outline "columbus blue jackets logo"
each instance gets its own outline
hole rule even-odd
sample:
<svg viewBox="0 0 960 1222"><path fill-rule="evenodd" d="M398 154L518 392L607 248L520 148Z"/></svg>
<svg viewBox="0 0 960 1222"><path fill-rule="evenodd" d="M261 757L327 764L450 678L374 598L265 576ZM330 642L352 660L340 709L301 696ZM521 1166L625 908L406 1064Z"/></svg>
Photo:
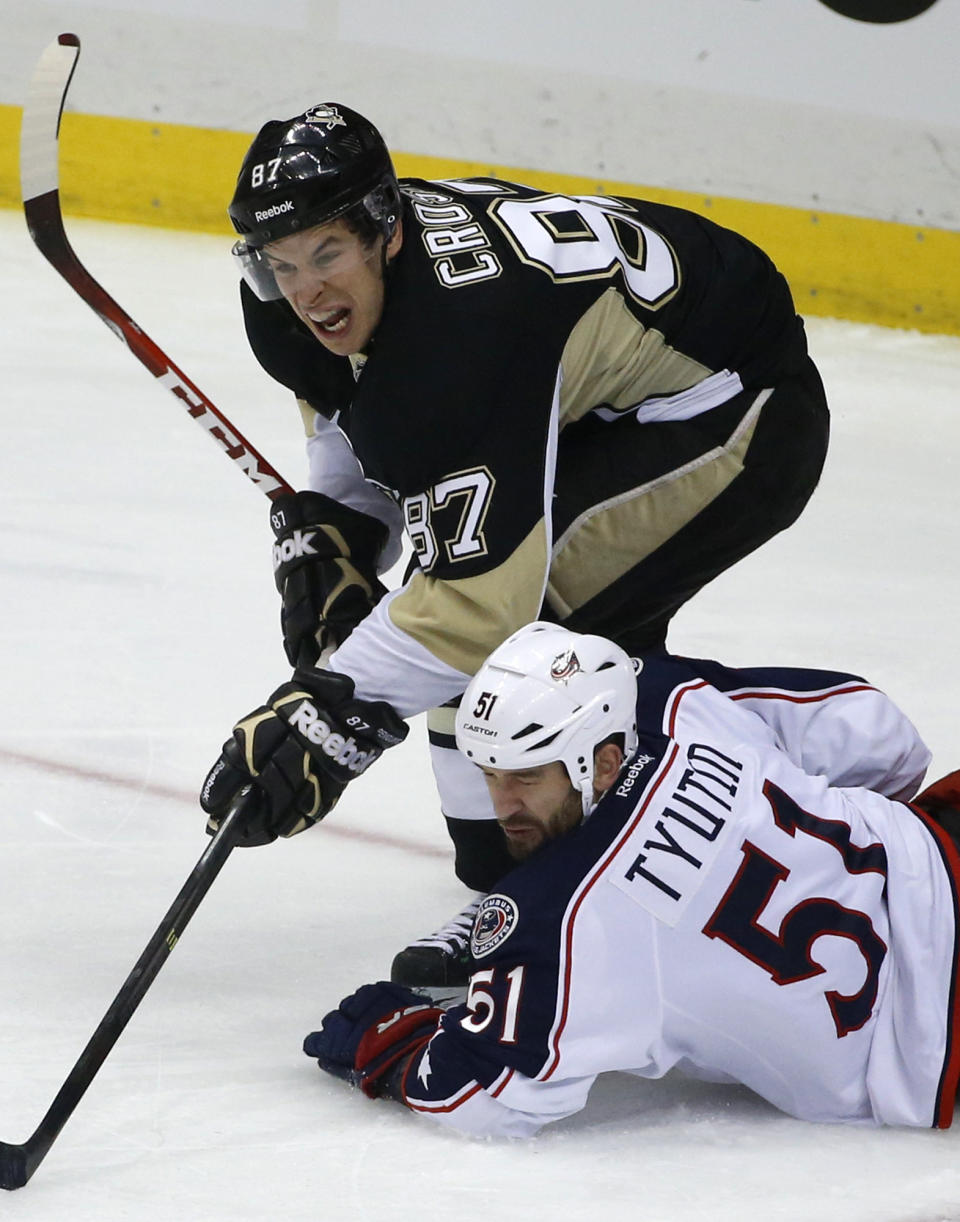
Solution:
<svg viewBox="0 0 960 1222"><path fill-rule="evenodd" d="M479 959L493 952L513 931L517 926L519 915L515 902L507 896L500 894L493 894L486 897L481 903L476 915L471 936L471 953L475 959Z"/></svg>
<svg viewBox="0 0 960 1222"><path fill-rule="evenodd" d="M550 669L550 677L555 681L565 683L575 674L581 671L582 667L574 650L570 649L559 655L552 662Z"/></svg>

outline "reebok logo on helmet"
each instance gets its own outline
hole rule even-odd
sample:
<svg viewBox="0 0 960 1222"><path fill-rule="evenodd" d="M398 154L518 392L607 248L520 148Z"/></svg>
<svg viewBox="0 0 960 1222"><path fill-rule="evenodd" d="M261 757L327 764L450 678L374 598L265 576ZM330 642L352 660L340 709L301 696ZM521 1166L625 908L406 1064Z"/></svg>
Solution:
<svg viewBox="0 0 960 1222"><path fill-rule="evenodd" d="M255 210L254 215L257 222L261 223L294 210L295 206L292 200L286 200L281 203L274 205L267 209L263 210Z"/></svg>

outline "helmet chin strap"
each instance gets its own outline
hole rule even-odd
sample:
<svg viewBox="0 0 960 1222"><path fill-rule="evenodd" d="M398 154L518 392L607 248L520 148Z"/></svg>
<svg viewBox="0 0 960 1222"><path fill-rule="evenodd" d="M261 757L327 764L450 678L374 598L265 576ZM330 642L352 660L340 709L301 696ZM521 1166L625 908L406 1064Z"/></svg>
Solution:
<svg viewBox="0 0 960 1222"><path fill-rule="evenodd" d="M577 787L580 792L584 821L588 818L598 803L594 796L593 775L593 771L591 770L589 777L583 778Z"/></svg>
<svg viewBox="0 0 960 1222"><path fill-rule="evenodd" d="M385 228L381 229L382 237L382 242L380 258L382 277L386 285L389 276L392 272L396 256L392 259L388 258L387 249L390 243L401 224L401 219L398 215L393 225L389 227L389 231Z"/></svg>
<svg viewBox="0 0 960 1222"><path fill-rule="evenodd" d="M580 791L583 810L583 820L588 818L604 795L603 792L596 798L594 784L595 768L592 768L588 777L584 777L576 787ZM627 758L623 755L617 775L618 777L627 763Z"/></svg>
<svg viewBox="0 0 960 1222"><path fill-rule="evenodd" d="M381 245L379 263L380 261L381 278L384 288L384 298L386 293L391 278L393 274L393 268L394 260L388 258L387 253L388 239L384 237ZM366 352L368 355L375 340L375 331L368 342Z"/></svg>

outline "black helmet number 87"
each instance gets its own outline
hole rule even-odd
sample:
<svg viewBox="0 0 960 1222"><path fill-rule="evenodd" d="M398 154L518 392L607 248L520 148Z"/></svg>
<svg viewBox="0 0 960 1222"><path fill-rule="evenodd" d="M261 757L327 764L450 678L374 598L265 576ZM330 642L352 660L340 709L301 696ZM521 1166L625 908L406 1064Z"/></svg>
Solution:
<svg viewBox="0 0 960 1222"><path fill-rule="evenodd" d="M257 188L263 186L265 182L272 183L276 181L282 158L278 156L265 163L258 163L253 166L250 178L250 187Z"/></svg>
<svg viewBox="0 0 960 1222"><path fill-rule="evenodd" d="M241 166L235 193L227 211L240 238L233 250L245 278L260 298L270 299L280 295L261 250L265 245L282 237L343 218L368 246L381 237L387 242L396 228L401 212L399 188L389 152L378 130L362 116L338 103L324 103L288 120L267 122L254 139Z"/></svg>

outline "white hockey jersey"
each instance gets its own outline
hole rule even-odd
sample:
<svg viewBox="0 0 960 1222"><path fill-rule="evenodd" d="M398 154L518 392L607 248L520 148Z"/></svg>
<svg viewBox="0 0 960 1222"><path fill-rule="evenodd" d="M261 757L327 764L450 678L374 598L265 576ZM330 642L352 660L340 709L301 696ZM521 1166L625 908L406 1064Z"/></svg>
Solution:
<svg viewBox="0 0 960 1222"><path fill-rule="evenodd" d="M956 846L926 814L906 804L921 782L930 756L911 724L885 696L854 676L802 670L738 670L681 658L649 658L638 679L639 750L584 824L512 871L480 907L471 939L476 966L465 1005L448 1010L426 1049L411 1061L402 1089L410 1108L475 1134L524 1135L582 1108L597 1074L615 1069L657 1079L676 1066L708 1080L741 1082L790 1115L811 1120L947 1127L960 1074L960 1018L957 995L957 899L960 862Z"/></svg>

